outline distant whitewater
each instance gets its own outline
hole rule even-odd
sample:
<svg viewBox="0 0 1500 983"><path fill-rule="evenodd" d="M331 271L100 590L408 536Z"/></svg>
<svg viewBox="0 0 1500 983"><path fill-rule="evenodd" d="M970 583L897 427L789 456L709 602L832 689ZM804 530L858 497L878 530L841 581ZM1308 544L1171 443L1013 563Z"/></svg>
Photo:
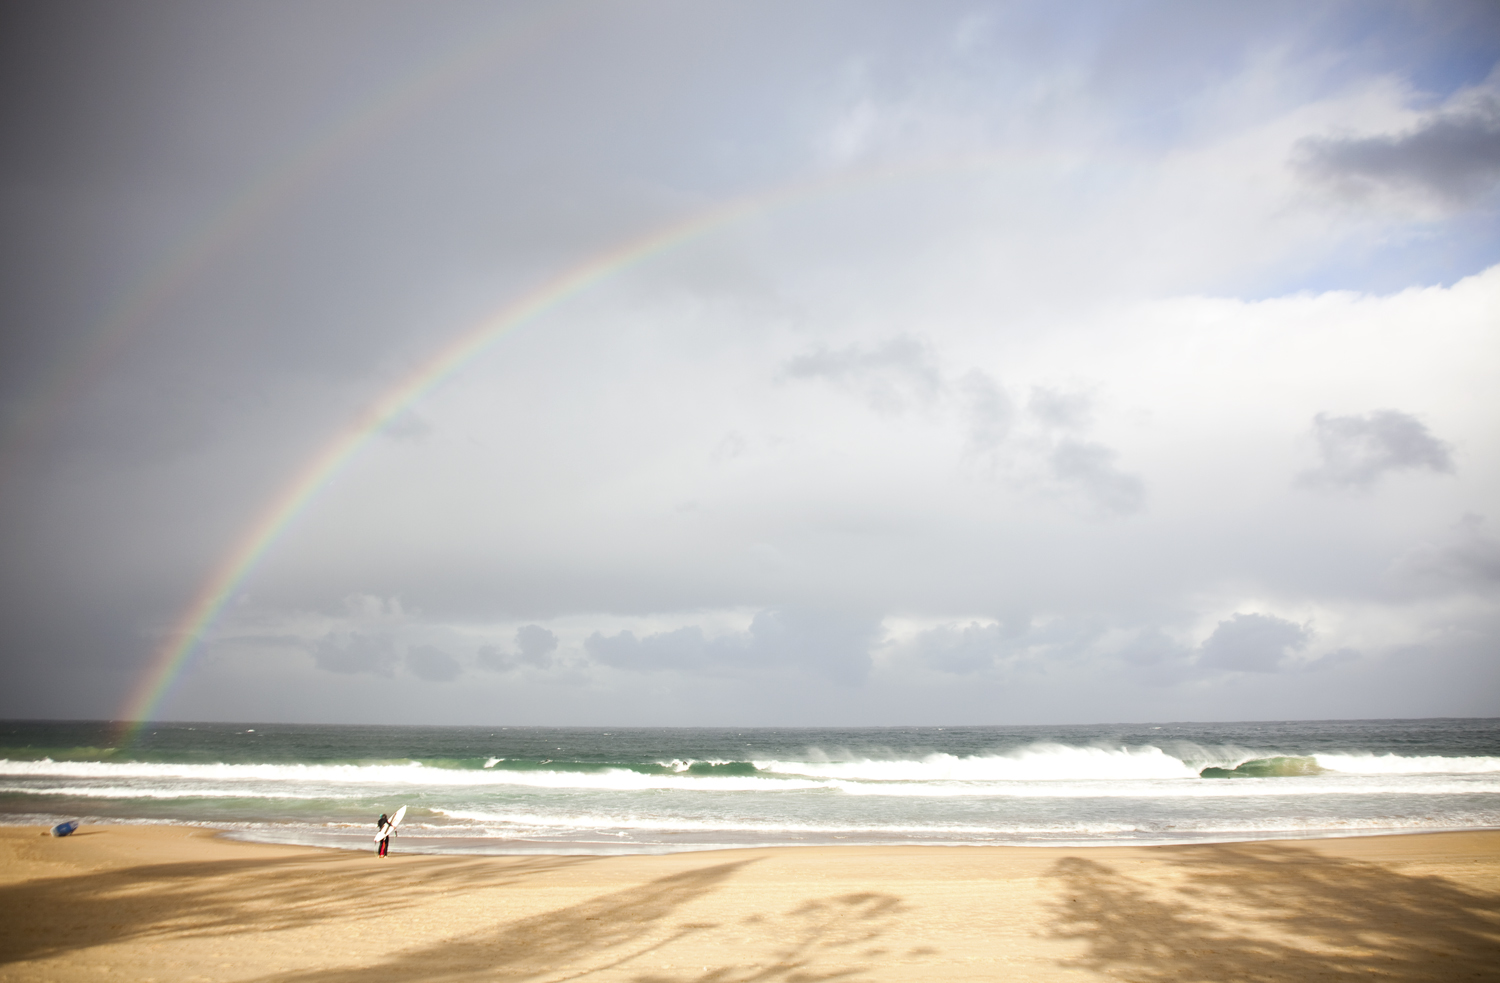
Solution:
<svg viewBox="0 0 1500 983"><path fill-rule="evenodd" d="M377 815L410 807L396 849L405 852L617 854L796 844L1090 845L1221 841L1500 827L1500 720L1420 720L1052 727L825 729L643 729L433 728L194 724L154 724L123 748L107 723L0 723L0 822L42 825L79 817L86 823L191 823L223 829L245 839L369 849Z"/></svg>

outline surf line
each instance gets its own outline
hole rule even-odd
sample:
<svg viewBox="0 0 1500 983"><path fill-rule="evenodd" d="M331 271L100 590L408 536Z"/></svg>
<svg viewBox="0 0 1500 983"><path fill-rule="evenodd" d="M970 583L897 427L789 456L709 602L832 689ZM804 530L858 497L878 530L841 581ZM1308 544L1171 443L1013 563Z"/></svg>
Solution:
<svg viewBox="0 0 1500 983"><path fill-rule="evenodd" d="M759 194L735 198L597 254L496 311L459 336L373 402L315 454L248 527L200 589L167 636L121 713L122 740L127 743L152 719L199 645L253 568L323 487L390 421L514 329L531 322L601 282L664 253L740 221L793 204L924 173L993 166L1012 157L1008 154L985 153L844 171L788 184Z"/></svg>
<svg viewBox="0 0 1500 983"><path fill-rule="evenodd" d="M165 251L134 285L109 308L91 331L93 337L77 354L60 358L43 376L0 440L0 483L6 479L25 445L36 440L107 368L113 356L141 332L217 258L250 237L255 228L286 207L342 161L387 136L441 98L463 88L518 53L538 47L541 39L561 32L581 15L582 6L543 8L520 23L483 30L399 78L349 110L337 121L225 197L195 229Z"/></svg>

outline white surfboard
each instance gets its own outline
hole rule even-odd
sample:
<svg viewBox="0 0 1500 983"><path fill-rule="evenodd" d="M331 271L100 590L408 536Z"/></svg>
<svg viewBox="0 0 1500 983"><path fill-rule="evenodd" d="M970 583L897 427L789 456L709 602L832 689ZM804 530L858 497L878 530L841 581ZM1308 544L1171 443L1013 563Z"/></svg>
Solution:
<svg viewBox="0 0 1500 983"><path fill-rule="evenodd" d="M374 841L377 842L388 837L394 833L397 827L404 817L407 807L404 805L398 809L394 816L390 818L386 826L374 836Z"/></svg>

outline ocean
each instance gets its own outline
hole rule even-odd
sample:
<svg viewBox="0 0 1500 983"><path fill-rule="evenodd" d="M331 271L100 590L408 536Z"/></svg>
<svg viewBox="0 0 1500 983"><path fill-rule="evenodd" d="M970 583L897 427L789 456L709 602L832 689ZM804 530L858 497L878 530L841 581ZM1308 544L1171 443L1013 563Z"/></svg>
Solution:
<svg viewBox="0 0 1500 983"><path fill-rule="evenodd" d="M395 852L510 854L632 854L756 846L829 844L1086 845L1216 842L1500 827L1500 719L1399 720L985 727L746 729L324 726L275 724L158 723L123 741L118 725L101 722L0 722L0 824L186 823L220 829L245 840L372 850L376 817L408 806Z"/></svg>

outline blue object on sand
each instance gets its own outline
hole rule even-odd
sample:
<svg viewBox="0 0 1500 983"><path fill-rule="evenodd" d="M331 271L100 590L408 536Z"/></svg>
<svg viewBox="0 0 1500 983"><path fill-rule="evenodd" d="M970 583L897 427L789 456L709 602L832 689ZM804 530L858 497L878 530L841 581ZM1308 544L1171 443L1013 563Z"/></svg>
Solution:
<svg viewBox="0 0 1500 983"><path fill-rule="evenodd" d="M79 822L75 821L67 821L54 826L51 830L52 835L56 837L64 837L69 835L76 831L79 826Z"/></svg>

